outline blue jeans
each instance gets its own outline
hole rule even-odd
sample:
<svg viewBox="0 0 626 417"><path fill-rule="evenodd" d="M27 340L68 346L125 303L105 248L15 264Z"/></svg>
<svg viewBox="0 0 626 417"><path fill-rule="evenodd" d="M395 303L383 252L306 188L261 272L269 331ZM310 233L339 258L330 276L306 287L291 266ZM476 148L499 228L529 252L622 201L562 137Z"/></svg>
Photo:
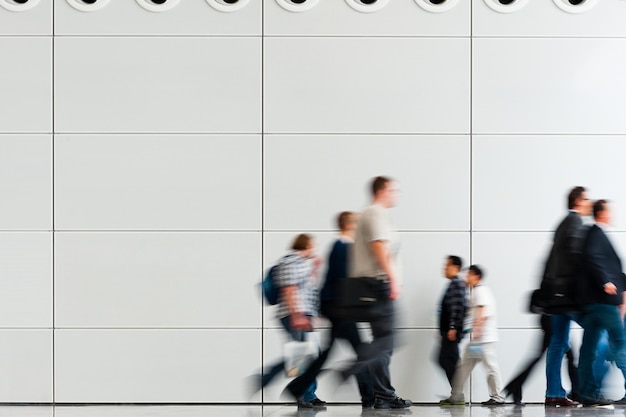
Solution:
<svg viewBox="0 0 626 417"><path fill-rule="evenodd" d="M564 355L569 348L569 335L571 320L584 327L580 315L571 313L572 314L556 314L551 316L552 335L551 335L546 357L546 378L547 382L546 397L557 398L565 398L566 392L562 385L561 370ZM593 363L593 371L599 385L608 371L605 361L608 349L608 343L605 331L600 336L598 343L597 354ZM578 395L580 390L578 386L578 381L572 379L572 392Z"/></svg>
<svg viewBox="0 0 626 417"><path fill-rule="evenodd" d="M569 331L571 322L574 321L582 326L580 315L576 314L555 314L551 316L552 333L546 356L546 380L547 384L546 393L546 397L557 398L564 398L566 393L561 380L561 366L565 352L570 348L569 343ZM606 337L601 337L598 341L596 356L593 362L593 369L598 385L601 383L608 370L605 362L608 351L608 341ZM572 392L578 395L580 390L578 386L578 381L572 378Z"/></svg>
<svg viewBox="0 0 626 417"><path fill-rule="evenodd" d="M584 335L580 354L579 367L579 372L581 384L580 394L583 401L594 401L598 399L600 395L600 385L597 379L594 375L593 364L596 358L598 343L601 339L603 330L607 330L610 345L612 350L617 367L624 372L626 369L626 338L624 330L624 324L621 318L618 307L614 305L602 304L591 304L584 307L585 314L583 318Z"/></svg>

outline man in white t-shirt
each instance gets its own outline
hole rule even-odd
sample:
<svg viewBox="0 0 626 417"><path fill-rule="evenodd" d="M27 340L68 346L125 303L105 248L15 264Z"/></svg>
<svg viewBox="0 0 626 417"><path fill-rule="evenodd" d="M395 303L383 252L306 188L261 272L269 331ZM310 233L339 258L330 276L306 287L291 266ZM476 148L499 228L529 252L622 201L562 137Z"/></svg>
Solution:
<svg viewBox="0 0 626 417"><path fill-rule="evenodd" d="M487 375L487 380L490 399L480 404L487 406L495 406L504 405L505 399L501 396L502 386L497 358L496 343L498 341L495 300L490 289L482 284L483 273L480 267L473 265L468 268L467 283L472 289L471 298L471 313L472 317L471 342L466 346L462 360L458 365L454 378L451 397L440 403L444 405L459 405L464 404L464 387L471 372L477 363L483 362Z"/></svg>

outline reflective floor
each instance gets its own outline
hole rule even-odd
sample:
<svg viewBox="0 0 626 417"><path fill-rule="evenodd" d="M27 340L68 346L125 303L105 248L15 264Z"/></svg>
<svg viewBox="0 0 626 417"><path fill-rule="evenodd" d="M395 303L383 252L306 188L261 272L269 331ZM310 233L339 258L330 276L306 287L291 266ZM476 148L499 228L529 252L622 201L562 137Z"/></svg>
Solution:
<svg viewBox="0 0 626 417"><path fill-rule="evenodd" d="M402 410L369 410L363 411L359 405L330 405L324 410L304 410L298 411L294 405L253 405L241 406L237 405L193 406L58 406L0 406L0 417L264 417L268 416L279 417L390 417L411 415L417 417L568 417L612 416L626 417L626 407L616 406L612 409L596 408L546 408L541 404L534 404L521 408L510 405L490 408L479 405L443 408L431 405L420 405Z"/></svg>

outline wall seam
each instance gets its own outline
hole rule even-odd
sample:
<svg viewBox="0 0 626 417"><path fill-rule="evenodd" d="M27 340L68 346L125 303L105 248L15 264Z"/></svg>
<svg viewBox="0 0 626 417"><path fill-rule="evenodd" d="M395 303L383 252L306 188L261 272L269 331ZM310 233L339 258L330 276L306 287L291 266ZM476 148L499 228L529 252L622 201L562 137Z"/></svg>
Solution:
<svg viewBox="0 0 626 417"><path fill-rule="evenodd" d="M260 221L261 225L261 271L262 277L264 272L263 268L265 256L265 218L264 214L265 200L265 132L264 115L265 105L264 96L265 86L264 81L265 47L265 0L261 1L261 32L260 41L261 55L260 53L261 75L260 107L261 115L261 147L260 151L261 159L260 163L261 171L261 203L260 211L261 217ZM261 337L260 364L261 372L263 372L264 359L265 353L265 315L264 300L262 299L260 304L261 312ZM264 389L261 389L261 404L265 403Z"/></svg>
<svg viewBox="0 0 626 417"><path fill-rule="evenodd" d="M52 142L51 147L51 195L52 199L51 203L52 219L52 311L52 404L56 403L56 336L55 293L55 277L56 254L55 231L56 227L55 220L55 127L55 70L55 2L52 2L52 10L51 57L51 72L52 86L51 105L52 115L51 126L52 134L51 138Z"/></svg>

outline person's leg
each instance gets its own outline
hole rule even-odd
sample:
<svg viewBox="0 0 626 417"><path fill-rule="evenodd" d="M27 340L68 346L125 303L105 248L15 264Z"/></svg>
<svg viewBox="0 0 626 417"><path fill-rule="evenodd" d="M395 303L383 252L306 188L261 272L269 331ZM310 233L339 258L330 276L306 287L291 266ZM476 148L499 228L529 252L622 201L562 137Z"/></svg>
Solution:
<svg viewBox="0 0 626 417"><path fill-rule="evenodd" d="M603 330L600 335L596 352L596 358L593 364L593 369L596 380L598 386L602 386L605 377L608 372L609 368L608 358L610 354L611 350L609 346L609 342L608 333L606 330Z"/></svg>
<svg viewBox="0 0 626 417"><path fill-rule="evenodd" d="M584 331L580 354L578 370L580 383L580 390L581 400L586 403L597 401L599 394L598 386L593 371L593 364L596 357L596 352L597 346L603 327L601 316L602 312L599 304L592 304L585 307L585 313L582 320Z"/></svg>
<svg viewBox="0 0 626 417"><path fill-rule="evenodd" d="M551 320L550 316L542 315L539 318L539 324L542 331L542 336L540 348L535 357L531 358L527 365L504 387L504 391L513 397L514 402L518 403L522 403L522 387L530 374L536 365L541 359L544 353L548 348L551 337Z"/></svg>
<svg viewBox="0 0 626 417"><path fill-rule="evenodd" d="M308 332L295 330L291 328L291 323L289 317L281 318L281 323L283 327L294 341L305 341L307 336ZM301 397L296 397L297 399L305 402L309 402L317 398L315 391L317 387L317 382L314 378L309 386L305 388L303 393Z"/></svg>
<svg viewBox="0 0 626 417"><path fill-rule="evenodd" d="M355 322L347 321L340 321L336 322L333 322L333 328L336 328L335 337L348 341L353 348L355 352L358 352L363 343L361 339L357 325ZM363 367L362 369L355 373L355 375L361 397L362 404L368 406L374 404L375 398L369 367Z"/></svg>
<svg viewBox="0 0 626 417"><path fill-rule="evenodd" d="M483 356L482 361L486 371L489 394L491 399L498 402L504 402L505 398L501 396L502 388L502 382L501 382L499 366L497 360L496 342L482 344L482 348Z"/></svg>
<svg viewBox="0 0 626 417"><path fill-rule="evenodd" d="M607 309L606 318L607 318L606 325L613 358L617 367L618 367L626 379L626 335L624 329L624 324L618 309L616 306L610 306L616 308Z"/></svg>
<svg viewBox="0 0 626 417"><path fill-rule="evenodd" d="M546 362L546 377L547 387L545 396L548 398L565 398L566 392L562 386L561 375L561 368L564 355L569 346L570 315L565 314L556 314L551 316L552 333L547 351Z"/></svg>
<svg viewBox="0 0 626 417"><path fill-rule="evenodd" d="M393 331L394 319L392 315L379 320L374 321L370 323L373 339L370 345L369 360L367 360L369 367L374 393L377 400L385 401L389 401L396 398L395 388L391 384L389 367L393 348Z"/></svg>
<svg viewBox="0 0 626 417"><path fill-rule="evenodd" d="M458 344L458 340L454 341L449 341L446 337L442 337L441 344L441 348L439 357L439 361L440 365L443 369L449 382L451 387L452 387L454 376L458 362L459 358Z"/></svg>
<svg viewBox="0 0 626 417"><path fill-rule="evenodd" d="M465 348L462 359L458 363L453 379L450 400L454 402L460 402L465 400L464 393L464 387L472 371L479 360L475 358L470 357L469 353L468 344Z"/></svg>

